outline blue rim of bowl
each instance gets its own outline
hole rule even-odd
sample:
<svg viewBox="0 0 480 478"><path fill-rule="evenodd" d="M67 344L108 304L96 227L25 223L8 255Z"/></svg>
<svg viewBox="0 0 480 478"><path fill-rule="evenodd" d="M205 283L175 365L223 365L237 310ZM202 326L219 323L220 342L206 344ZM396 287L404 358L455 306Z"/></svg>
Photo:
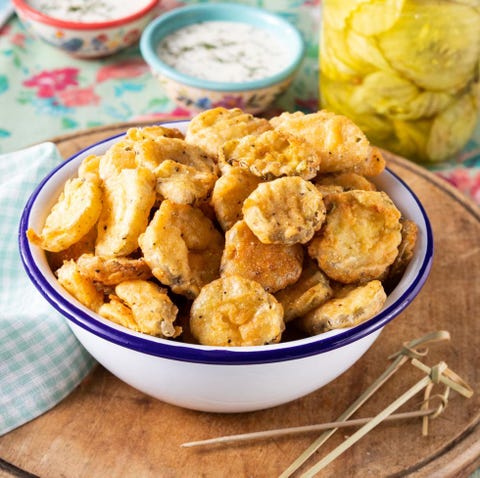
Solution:
<svg viewBox="0 0 480 478"><path fill-rule="evenodd" d="M26 236L32 207L43 187L58 170L64 167L85 151L124 135L120 133L88 146L66 160L51 171L39 184L32 193L26 204L19 223L18 241L21 259L27 274L34 285L47 301L59 312L69 320L78 326L109 342L146 354L175 360L199 363L223 365L241 365L280 362L295 359L299 359L326 352L348 345L382 328L405 309L414 299L426 281L431 268L433 257L433 235L431 225L425 210L417 197L406 183L388 168L384 170L402 184L416 203L423 218L426 232L426 252L416 277L402 295L392 304L373 318L356 326L328 337L320 335L276 345L234 348L195 345L175 342L121 330L99 320L71 302L51 286L43 276L33 257L30 244Z"/></svg>
<svg viewBox="0 0 480 478"><path fill-rule="evenodd" d="M305 48L305 44L299 31L290 23L278 15L252 6L222 3L206 4L192 5L176 9L161 15L151 22L142 33L140 41L140 50L145 60L149 65L153 72L164 76L179 83L204 90L231 92L238 91L246 91L265 88L285 80L294 74L303 59ZM277 35L286 44L285 38L288 38L288 43L295 52L290 63L287 67L275 74L265 78L253 81L235 83L206 80L183 74L161 61L155 51L160 39L156 37L157 28L163 28L167 34L194 23L211 20L234 21L251 24L260 28L266 28L273 32L273 26L282 32L281 37Z"/></svg>

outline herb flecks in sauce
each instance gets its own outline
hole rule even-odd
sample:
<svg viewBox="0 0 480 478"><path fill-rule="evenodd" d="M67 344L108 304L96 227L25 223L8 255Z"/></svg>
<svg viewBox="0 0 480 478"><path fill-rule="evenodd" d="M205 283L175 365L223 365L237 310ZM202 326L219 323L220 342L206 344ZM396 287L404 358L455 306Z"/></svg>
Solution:
<svg viewBox="0 0 480 478"><path fill-rule="evenodd" d="M79 22L103 22L127 17L144 8L148 5L149 0L136 0L135 2L114 0L29 0L28 3L31 7L47 15L60 20Z"/></svg>
<svg viewBox="0 0 480 478"><path fill-rule="evenodd" d="M259 80L273 75L281 71L288 65L291 56L287 48L271 33L265 30L242 23L222 21L210 21L187 26L172 33L160 42L157 49L157 54L162 61L179 72L196 78L222 82L239 82Z"/></svg>

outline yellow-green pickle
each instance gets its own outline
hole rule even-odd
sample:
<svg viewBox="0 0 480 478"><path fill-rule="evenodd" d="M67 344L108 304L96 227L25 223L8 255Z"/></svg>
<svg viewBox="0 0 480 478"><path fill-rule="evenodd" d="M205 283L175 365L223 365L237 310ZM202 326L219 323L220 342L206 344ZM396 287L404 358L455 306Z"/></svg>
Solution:
<svg viewBox="0 0 480 478"><path fill-rule="evenodd" d="M472 134L479 118L480 104L480 0L322 0L322 23L320 39L320 91L321 107L346 115L358 124L374 144L419 162L433 163L448 160L463 148Z"/></svg>

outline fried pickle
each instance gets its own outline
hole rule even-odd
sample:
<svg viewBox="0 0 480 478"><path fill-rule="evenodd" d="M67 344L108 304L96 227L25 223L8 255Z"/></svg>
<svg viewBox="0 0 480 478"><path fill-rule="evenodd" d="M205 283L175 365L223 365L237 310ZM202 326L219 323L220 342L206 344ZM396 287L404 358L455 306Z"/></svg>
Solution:
<svg viewBox="0 0 480 478"><path fill-rule="evenodd" d="M253 134L259 134L272 128L268 120L256 117L250 114L244 112L238 108L227 109L223 107L217 107L195 115L189 123L185 139L189 143L199 146L212 156L217 157L220 147L228 140L242 137Z"/></svg>
<svg viewBox="0 0 480 478"><path fill-rule="evenodd" d="M178 310L169 297L165 289L149 281L141 280L128 280L118 284L115 288L115 294L132 312L134 320L136 324L137 331L160 337L169 338L178 336L182 330L174 325Z"/></svg>
<svg viewBox="0 0 480 478"><path fill-rule="evenodd" d="M230 140L224 143L220 150L220 161L233 166L238 166L249 170L255 175L265 179L270 179L285 176L299 176L305 179L311 179L316 175L320 168L321 157L313 145L297 135L291 134L283 130L270 130L259 134L246 136Z"/></svg>
<svg viewBox="0 0 480 478"><path fill-rule="evenodd" d="M279 342L284 328L282 307L271 294L265 291L259 283L243 277L235 276L230 276L218 279L204 286L192 305L190 319L191 333L200 344L218 346L250 346L261 345Z"/></svg>
<svg viewBox="0 0 480 478"><path fill-rule="evenodd" d="M313 237L314 233L320 229L325 218L326 210L321 194L312 183L296 176L279 178L272 181L261 183L245 200L242 209L244 220L250 229L263 244L283 244L290 245L298 243L305 244Z"/></svg>
<svg viewBox="0 0 480 478"><path fill-rule="evenodd" d="M366 282L370 280L380 278L397 257L401 236L400 213L386 193L382 192L355 190L326 196L327 215L325 223L320 232L313 238L308 247L308 254L317 261L320 268L332 279L343 283Z"/></svg>
<svg viewBox="0 0 480 478"><path fill-rule="evenodd" d="M235 223L243 217L242 208L244 201L248 196L260 183L261 179L244 169L236 167L232 167L216 181L212 194L211 203L214 209L216 217L223 230L225 231L232 227Z"/></svg>
<svg viewBox="0 0 480 478"><path fill-rule="evenodd" d="M127 280L141 279L146 280L152 277L152 273L149 267L143 257L136 259L124 257L105 257L92 254L82 254L77 260L77 265L80 272L83 276L93 281L108 286L115 285Z"/></svg>
<svg viewBox="0 0 480 478"><path fill-rule="evenodd" d="M62 266L55 272L59 283L73 296L82 304L95 312L97 312L104 302L104 296L102 291L96 288L92 280L85 277L81 274L75 260L64 261Z"/></svg>
<svg viewBox="0 0 480 478"><path fill-rule="evenodd" d="M225 233L225 246L221 261L221 276L239 275L258 282L269 292L273 293L297 281L302 271L303 249L300 244L289 245L281 244L263 244L252 232L244 221L239 221Z"/></svg>
<svg viewBox="0 0 480 478"><path fill-rule="evenodd" d="M329 299L333 293L328 277L320 270L313 261L306 260L306 263L297 282L281 290L275 294L276 299L282 304L284 311L284 321L288 322L298 317L303 316Z"/></svg>
<svg viewBox="0 0 480 478"><path fill-rule="evenodd" d="M135 142L140 141L147 139L151 139L156 140L164 137L169 138L173 138L184 139L184 134L179 130L177 128L167 127L160 125L150 125L152 126L136 127L132 127L128 129L125 135L125 138Z"/></svg>
<svg viewBox="0 0 480 478"><path fill-rule="evenodd" d="M155 176L146 168L138 168L134 169L126 169L104 181L104 200L103 209L97 225L97 238L95 248L95 254L99 256L125 256L138 249L138 237L145 229L148 223L150 211L156 199L155 186Z"/></svg>
<svg viewBox="0 0 480 478"><path fill-rule="evenodd" d="M222 234L217 230L209 219L198 209L188 205L177 204L168 200L164 200L138 241L145 259L155 277L163 284L171 287L172 291L190 298L195 298L205 284L219 277L219 268L224 242Z"/></svg>
<svg viewBox="0 0 480 478"><path fill-rule="evenodd" d="M365 135L355 123L345 116L324 110L306 115L301 112L291 113L285 112L269 120L274 128L296 135L311 143L321 159L320 172L336 172L352 168L366 161L371 157L372 151L371 145Z"/></svg>
<svg viewBox="0 0 480 478"><path fill-rule="evenodd" d="M97 221L101 213L102 207L102 190L99 183L94 180L76 177L67 181L59 198L50 211L45 221L42 231L38 235L31 227L27 231L27 237L30 242L50 252L58 252L68 248L80 240L90 231Z"/></svg>
<svg viewBox="0 0 480 478"><path fill-rule="evenodd" d="M371 318L381 310L386 300L386 296L381 281L374 280L354 288L347 286L342 294L342 291L335 297L328 300L296 321L296 323L299 327L310 335L315 335L333 329L351 327L359 324Z"/></svg>

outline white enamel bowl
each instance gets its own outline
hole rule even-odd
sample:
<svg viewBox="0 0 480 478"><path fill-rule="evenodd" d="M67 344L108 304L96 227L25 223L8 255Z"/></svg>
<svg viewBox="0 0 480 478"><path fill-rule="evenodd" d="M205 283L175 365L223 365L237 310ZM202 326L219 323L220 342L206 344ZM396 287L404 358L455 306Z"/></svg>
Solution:
<svg viewBox="0 0 480 478"><path fill-rule="evenodd" d="M74 176L81 161L89 154L101 154L120 137L116 136L93 145L73 156L53 170L36 188L25 207L19 229L19 243L21 255L28 276L50 304L66 318L74 334L95 359L123 381L147 394L166 402L190 409L217 412L244 412L276 406L299 398L327 384L348 369L361 357L377 338L386 324L397 316L411 303L422 287L430 270L433 253L432 231L425 211L417 198L404 182L389 170L382 173L376 181L379 187L387 192L406 217L415 221L420 230L414 257L400 282L390 294L382 311L371 319L352 328L333 331L313 337L267 346L230 348L194 345L171 341L138 333L113 323L88 310L65 291L58 283L47 262L44 251L26 241L25 233L28 227L40 230L47 213L69 177ZM176 122L165 125L185 130L187 122Z"/></svg>

